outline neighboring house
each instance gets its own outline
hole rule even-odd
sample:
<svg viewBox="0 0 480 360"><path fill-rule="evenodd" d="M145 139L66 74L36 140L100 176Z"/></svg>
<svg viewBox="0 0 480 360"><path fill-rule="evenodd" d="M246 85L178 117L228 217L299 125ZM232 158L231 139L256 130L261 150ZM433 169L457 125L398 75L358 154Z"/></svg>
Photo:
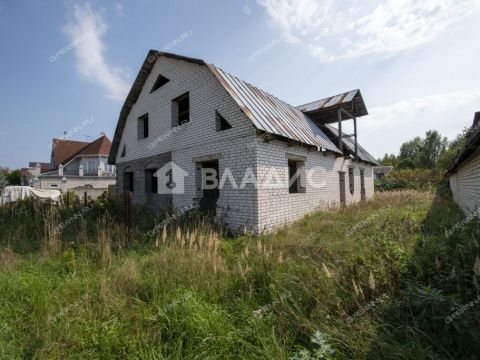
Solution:
<svg viewBox="0 0 480 360"><path fill-rule="evenodd" d="M75 193L79 198L83 198L85 191L89 199L95 199L108 190L108 186L116 184L115 170L115 166L109 165L107 161L111 146L111 142L108 137L102 134L99 138L92 142L84 142L61 139L53 139L51 150L51 163L30 162L29 168L22 169L22 185L30 186L41 189L57 189L63 192L71 191Z"/></svg>
<svg viewBox="0 0 480 360"><path fill-rule="evenodd" d="M385 176L390 174L392 172L393 168L393 166L379 166L373 168L374 177L376 180L380 179Z"/></svg>
<svg viewBox="0 0 480 360"><path fill-rule="evenodd" d="M476 112L474 118L473 124L467 136L466 143L463 149L458 152L454 160L448 169L447 176L449 176L450 186L454 200L466 215L472 214L474 212L479 210L480 206L480 112Z"/></svg>
<svg viewBox="0 0 480 360"><path fill-rule="evenodd" d="M329 124L336 124L341 130L342 120L354 119L356 133L356 118L368 114L359 90L295 107L201 60L150 50L121 110L108 163L117 165L117 184L119 192L132 190L134 204L146 203L157 209L191 207L197 207L209 210L226 223L232 231L258 233L298 219L313 211L372 198L374 194L373 168L378 162L356 142L357 134L338 136L339 130ZM221 183L213 189L205 189L201 184L205 182L207 169L214 169L219 173L214 177ZM278 175L272 185L262 186L273 172ZM163 188L172 188L171 193L163 193ZM257 179L257 187L251 182L252 178Z"/></svg>

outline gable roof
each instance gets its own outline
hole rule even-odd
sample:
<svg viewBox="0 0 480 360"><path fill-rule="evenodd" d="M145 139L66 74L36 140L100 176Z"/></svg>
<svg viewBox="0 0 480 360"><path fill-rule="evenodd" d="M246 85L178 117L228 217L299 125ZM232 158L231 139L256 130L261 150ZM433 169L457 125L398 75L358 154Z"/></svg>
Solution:
<svg viewBox="0 0 480 360"><path fill-rule="evenodd" d="M475 113L473 123L471 127L467 136L466 142L464 146L456 155L453 161L450 165L447 171L447 175L454 173L461 165L463 163L468 160L471 155L480 148L480 111Z"/></svg>
<svg viewBox="0 0 480 360"><path fill-rule="evenodd" d="M87 156L88 155L109 155L110 149L111 151L111 146L112 142L108 138L106 135L102 135L97 139L90 143L86 143L88 144L82 148L77 152L73 154L62 162L62 165L65 165L74 159L78 156L83 155Z"/></svg>
<svg viewBox="0 0 480 360"><path fill-rule="evenodd" d="M85 142L61 139L53 139L52 146L53 166L50 170L57 169L60 164L64 165L68 163L76 157L80 155L108 155L111 149L111 142L106 135L102 135L97 139L91 142Z"/></svg>
<svg viewBox="0 0 480 360"><path fill-rule="evenodd" d="M71 158L71 156L79 151L89 144L88 142L75 141L63 139L56 139L54 138L52 142L52 156L53 164L54 168L56 168L67 160Z"/></svg>
<svg viewBox="0 0 480 360"><path fill-rule="evenodd" d="M158 51L150 50L133 84L120 112L109 158L109 164L115 164L122 135L129 112L137 100L148 77L157 59L162 56L190 62L203 66L207 66L220 83L239 106L256 128L262 131L337 153L342 154L340 150L313 120L310 116L299 108L292 106L260 89L233 76L216 67L201 60ZM356 100L361 93L356 89L351 97ZM375 158L365 156L366 161L376 163Z"/></svg>

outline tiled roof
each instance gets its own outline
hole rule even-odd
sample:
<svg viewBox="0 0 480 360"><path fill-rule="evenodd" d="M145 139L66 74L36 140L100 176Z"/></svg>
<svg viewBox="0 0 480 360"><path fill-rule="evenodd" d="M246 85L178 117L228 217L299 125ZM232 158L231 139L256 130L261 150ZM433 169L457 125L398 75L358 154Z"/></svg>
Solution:
<svg viewBox="0 0 480 360"><path fill-rule="evenodd" d="M56 169L60 164L64 164L66 160L70 159L74 154L78 152L86 146L90 144L86 142L75 141L62 139L53 139L52 144L53 165Z"/></svg>
<svg viewBox="0 0 480 360"><path fill-rule="evenodd" d="M34 162L29 162L29 168L33 168L34 167L38 164L40 164L41 168L41 173L44 173L53 170L52 164L50 163L41 162L37 162L33 161Z"/></svg>
<svg viewBox="0 0 480 360"><path fill-rule="evenodd" d="M77 141L58 139L53 139L52 150L55 170L61 163L63 166L79 155L108 155L110 151L112 143L105 134L90 143Z"/></svg>

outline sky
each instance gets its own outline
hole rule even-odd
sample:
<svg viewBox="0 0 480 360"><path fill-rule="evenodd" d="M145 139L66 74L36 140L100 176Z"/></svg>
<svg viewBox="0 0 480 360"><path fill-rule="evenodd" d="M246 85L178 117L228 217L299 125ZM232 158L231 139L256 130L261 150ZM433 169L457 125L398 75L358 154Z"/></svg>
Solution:
<svg viewBox="0 0 480 360"><path fill-rule="evenodd" d="M0 165L12 168L26 167L29 161L50 161L51 139L60 137L66 132L70 140L92 141L103 132L112 138L123 102L150 48L203 59L293 105L297 105L360 88L370 115L357 119L359 142L376 158L388 153L397 154L402 143L435 128L451 140L465 127L470 125L475 111L480 111L480 32L478 28L480 0L177 0L112 0L108 1L44 0L0 0Z"/></svg>

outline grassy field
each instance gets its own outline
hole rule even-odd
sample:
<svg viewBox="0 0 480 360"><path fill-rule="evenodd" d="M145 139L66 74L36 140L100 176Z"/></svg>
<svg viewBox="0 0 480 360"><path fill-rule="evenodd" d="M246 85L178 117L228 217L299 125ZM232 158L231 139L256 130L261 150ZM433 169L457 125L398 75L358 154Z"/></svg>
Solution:
<svg viewBox="0 0 480 360"><path fill-rule="evenodd" d="M190 211L180 216L168 218L161 227L160 220L139 211L135 216L137 226L129 242L120 223L121 213L118 207L105 203L89 207L53 211L28 203L12 208L0 208L0 358L5 359L108 359L406 359L478 359L480 336L480 269L478 220L464 221L454 203L426 192L377 193L375 200L335 211L314 214L276 233L256 238L223 236L220 228Z"/></svg>

